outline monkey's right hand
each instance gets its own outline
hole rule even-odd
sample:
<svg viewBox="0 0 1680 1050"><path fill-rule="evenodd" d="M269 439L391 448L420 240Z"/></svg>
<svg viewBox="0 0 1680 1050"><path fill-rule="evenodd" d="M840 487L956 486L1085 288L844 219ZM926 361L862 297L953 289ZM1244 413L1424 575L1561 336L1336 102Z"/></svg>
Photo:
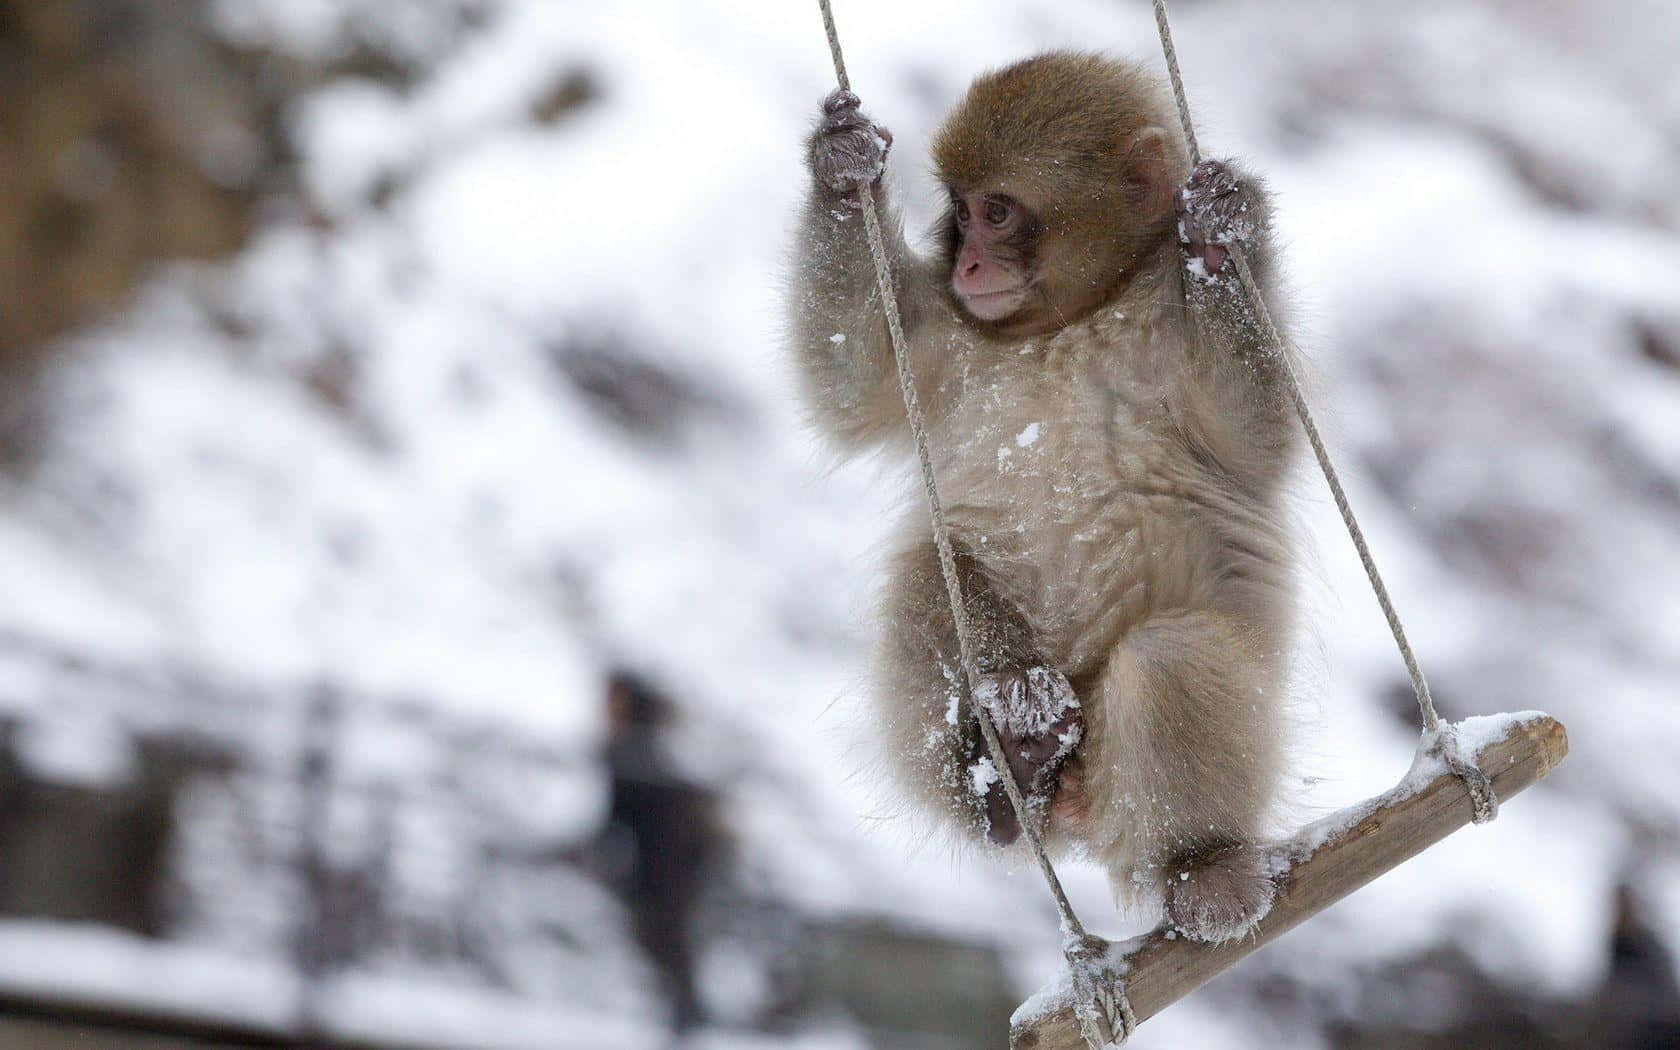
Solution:
<svg viewBox="0 0 1680 1050"><path fill-rule="evenodd" d="M1067 677L1053 668L1038 666L1022 670L981 675L974 699L989 715L998 733L1009 769L1027 802L1037 811L1056 796L1061 768L1076 749L1083 735L1082 710ZM984 799L988 838L997 845L1010 845L1020 834L1019 822L1000 779L994 773L990 778L973 776L975 785L985 784ZM979 747L976 763L986 754L983 740L977 740Z"/></svg>
<svg viewBox="0 0 1680 1050"><path fill-rule="evenodd" d="M841 89L831 93L823 102L823 116L809 143L808 162L813 175L819 183L835 193L850 194L862 185L877 183L884 173L886 159L893 141L890 131L860 114L860 100L851 91Z"/></svg>

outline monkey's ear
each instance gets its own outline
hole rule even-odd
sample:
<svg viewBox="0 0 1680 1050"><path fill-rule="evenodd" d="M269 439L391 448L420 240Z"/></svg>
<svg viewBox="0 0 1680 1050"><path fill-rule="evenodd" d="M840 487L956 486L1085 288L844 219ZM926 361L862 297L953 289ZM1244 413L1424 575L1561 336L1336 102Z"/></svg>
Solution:
<svg viewBox="0 0 1680 1050"><path fill-rule="evenodd" d="M1149 219L1160 218L1172 212L1174 188L1170 182L1171 169L1168 136L1160 126L1148 126L1134 133L1122 148L1122 175L1128 193L1141 213Z"/></svg>

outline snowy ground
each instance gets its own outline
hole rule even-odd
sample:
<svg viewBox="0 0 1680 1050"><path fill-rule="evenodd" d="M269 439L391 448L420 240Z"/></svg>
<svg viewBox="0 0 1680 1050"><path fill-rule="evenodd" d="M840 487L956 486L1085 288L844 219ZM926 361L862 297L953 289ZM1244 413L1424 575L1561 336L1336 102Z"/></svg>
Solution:
<svg viewBox="0 0 1680 1050"><path fill-rule="evenodd" d="M911 494L898 464L837 464L803 427L778 340L788 224L802 186L799 141L832 76L814 5L652 2L622 6L507 0L458 34L449 2L229 0L220 7L230 36L305 51L338 47L348 24L406 47L424 73L409 91L343 79L299 105L294 127L316 216L282 215L231 265L172 270L118 320L81 338L48 461L36 480L0 491L0 634L138 667L184 666L287 705L324 680L355 696L395 697L587 754L600 739L599 675L626 661L668 686L686 708L685 759L698 774L728 787L728 813L763 888L813 914L877 914L1008 946L1025 995L1054 962L1054 920L1036 876L924 844L873 787L857 709L882 525ZM1183 3L1174 26L1205 149L1244 156L1271 175L1333 448L1448 716L1541 707L1570 726L1573 756L1551 781L1341 905L1140 1032L1135 1046L1312 1045L1317 1021L1363 1009L1357 976L1438 945L1458 945L1495 980L1581 999L1601 976L1614 885L1632 879L1680 950L1680 707L1680 233L1680 72L1668 50L1680 20L1666 4L1528 6L1481 4ZM1156 60L1147 4L845 0L837 11L855 88L895 134L894 177L916 222L933 206L924 150L935 121L976 71L1047 46L1090 46ZM1405 677L1323 488L1304 474L1299 505L1316 538L1314 670L1304 691L1306 818L1388 786L1404 772L1416 736L1394 698ZM0 661L0 704L30 718L29 761L64 779L113 777L126 761L98 705L67 700L22 661ZM373 978L341 990L347 1029L389 1031L388 995L505 1020L507 1046L552 1046L544 1025L576 1025L575 1002L522 999L542 1019ZM128 946L69 931L3 929L62 954L62 973L108 988L144 980ZM649 420L591 394L587 370L627 359L662 375L671 410ZM579 832L600 819L601 775L585 761L541 818L549 834ZM1265 974L1285 974L1316 990L1325 1013L1287 1023L1243 1004ZM438 759L377 734L350 749L351 769L399 779ZM658 1046L633 994L599 1019L598 1045ZM1113 916L1095 873L1068 873L1082 914L1103 933L1132 933L1141 922ZM529 118L559 76L585 75L594 97L548 125ZM171 986L239 998L191 959Z"/></svg>

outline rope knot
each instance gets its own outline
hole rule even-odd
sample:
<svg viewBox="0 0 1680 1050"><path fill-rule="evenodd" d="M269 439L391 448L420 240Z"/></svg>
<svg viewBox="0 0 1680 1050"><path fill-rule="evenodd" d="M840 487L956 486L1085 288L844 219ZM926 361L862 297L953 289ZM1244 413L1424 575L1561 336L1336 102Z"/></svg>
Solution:
<svg viewBox="0 0 1680 1050"><path fill-rule="evenodd" d="M1451 772L1464 782L1473 804L1473 824L1491 823L1498 815L1499 801L1489 778L1471 758L1464 756L1456 725L1452 723L1440 723L1425 735L1433 735L1426 752L1439 757Z"/></svg>
<svg viewBox="0 0 1680 1050"><path fill-rule="evenodd" d="M1137 1027L1138 1020L1126 994L1124 980L1112 963L1114 944L1090 934L1071 935L1064 944L1064 954L1072 981L1074 1015L1079 1021L1082 1036L1090 1050L1110 1050L1125 1043Z"/></svg>

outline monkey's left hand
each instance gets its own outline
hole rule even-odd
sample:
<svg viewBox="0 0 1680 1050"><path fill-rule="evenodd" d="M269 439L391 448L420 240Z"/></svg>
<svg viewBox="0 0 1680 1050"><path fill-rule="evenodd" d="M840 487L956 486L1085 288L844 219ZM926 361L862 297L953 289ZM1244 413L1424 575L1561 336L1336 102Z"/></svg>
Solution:
<svg viewBox="0 0 1680 1050"><path fill-rule="evenodd" d="M982 675L975 698L991 719L999 735L1009 769L1026 800L1039 809L1057 794L1061 769L1084 736L1081 706L1067 678L1054 668L1037 666L1022 670ZM1001 782L995 779L987 785L984 798L988 837L997 845L1007 845L1019 837L1020 825ZM976 761L985 754L984 742L977 740Z"/></svg>
<svg viewBox="0 0 1680 1050"><path fill-rule="evenodd" d="M1253 233L1248 197L1242 185L1222 161L1208 160L1196 165L1184 186L1177 192L1176 199L1180 240L1186 246L1193 260L1199 260L1204 274L1210 276L1219 273L1232 247L1246 246Z"/></svg>

